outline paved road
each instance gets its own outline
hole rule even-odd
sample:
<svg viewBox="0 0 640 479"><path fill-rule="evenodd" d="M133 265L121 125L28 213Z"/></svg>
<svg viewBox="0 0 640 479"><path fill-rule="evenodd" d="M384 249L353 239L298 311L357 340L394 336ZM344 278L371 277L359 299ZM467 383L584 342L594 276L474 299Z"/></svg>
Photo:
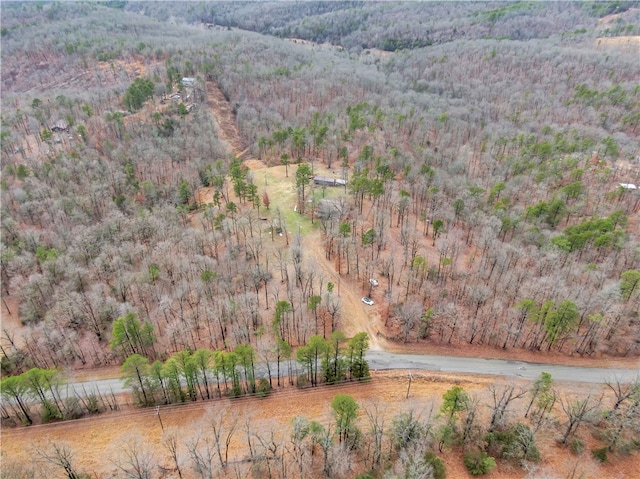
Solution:
<svg viewBox="0 0 640 479"><path fill-rule="evenodd" d="M561 381L570 381L590 383L602 383L606 381L618 379L623 382L630 382L640 377L640 363L638 369L616 369L568 366L496 359L400 354L392 353L378 350L367 352L367 359L371 370L396 370L429 371L452 373L462 373L530 379L538 377L543 371L551 374L554 380ZM77 383L73 385L78 394L84 396L88 393L99 391L103 394L118 394L127 390L119 379L109 379L96 381ZM265 370L256 372L257 377L266 376L266 368L258 368ZM276 367L272 366L272 374Z"/></svg>
<svg viewBox="0 0 640 479"><path fill-rule="evenodd" d="M368 351L367 358L371 369L398 369L421 370L456 373L465 373L533 379L539 376L541 372L549 372L555 380L594 383L601 383L618 378L622 381L628 382L632 381L640 376L640 362L639 369L616 369L568 366L550 364L530 363L519 361L461 357L398 354L382 351Z"/></svg>

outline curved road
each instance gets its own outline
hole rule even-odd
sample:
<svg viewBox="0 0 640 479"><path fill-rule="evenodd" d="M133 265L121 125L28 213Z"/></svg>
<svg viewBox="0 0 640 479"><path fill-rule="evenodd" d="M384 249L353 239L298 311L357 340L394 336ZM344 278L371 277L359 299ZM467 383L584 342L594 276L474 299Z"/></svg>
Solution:
<svg viewBox="0 0 640 479"><path fill-rule="evenodd" d="M589 383L602 383L609 381L631 382L640 379L640 369L617 369L569 366L535 363L508 360L422 355L400 354L378 350L367 352L367 360L371 370L390 370L431 371L435 372L476 374L527 379L532 380L539 376L541 372L549 372L555 381L569 381ZM81 395L98 391L102 394L118 394L128 390L120 379L109 379L74 383L68 385ZM266 376L266 368L258 366L257 376ZM276 366L272 366L273 373Z"/></svg>

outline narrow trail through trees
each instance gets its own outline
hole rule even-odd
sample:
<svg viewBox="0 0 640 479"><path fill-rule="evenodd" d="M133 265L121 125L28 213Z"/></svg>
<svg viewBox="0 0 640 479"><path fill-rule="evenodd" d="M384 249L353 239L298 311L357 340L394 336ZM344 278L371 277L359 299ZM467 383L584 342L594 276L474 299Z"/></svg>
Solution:
<svg viewBox="0 0 640 479"><path fill-rule="evenodd" d="M227 144L232 154L237 157L243 159L249 159L244 156L248 150L244 145L239 132L234 114L231 106L218 86L214 81L206 81L207 102L215 117L219 128L218 134L220 139Z"/></svg>

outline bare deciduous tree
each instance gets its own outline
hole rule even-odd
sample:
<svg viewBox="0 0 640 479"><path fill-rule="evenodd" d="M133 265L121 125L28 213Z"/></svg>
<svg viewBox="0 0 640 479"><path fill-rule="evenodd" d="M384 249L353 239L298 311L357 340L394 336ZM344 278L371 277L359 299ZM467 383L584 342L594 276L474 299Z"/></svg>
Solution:
<svg viewBox="0 0 640 479"><path fill-rule="evenodd" d="M561 444L566 444L571 435L575 435L582 422L589 419L597 411L600 406L602 398L593 398L590 393L585 399L568 398L561 397L560 400L561 407L567 417L566 428L561 440Z"/></svg>
<svg viewBox="0 0 640 479"><path fill-rule="evenodd" d="M191 467L200 479L213 479L214 465L213 466L215 451L213 442L209 436L202 436L202 434L198 434L195 438L187 441L186 445L189 457L191 461Z"/></svg>
<svg viewBox="0 0 640 479"><path fill-rule="evenodd" d="M179 444L178 437L179 435L178 430L172 428L164 433L162 439L162 443L169 453L172 461L174 465L174 469L180 479L184 478L183 477L182 472L181 465L183 461L179 449Z"/></svg>
<svg viewBox="0 0 640 479"><path fill-rule="evenodd" d="M211 410L207 413L207 421L212 430L215 449L219 462L221 468L226 468L228 461L228 457L231 440L236 430L238 418L228 407L218 407L215 411Z"/></svg>
<svg viewBox="0 0 640 479"><path fill-rule="evenodd" d="M503 426L506 419L506 413L509 406L512 402L525 396L528 392L523 388L519 388L514 384L509 384L505 386L499 387L494 384L489 386L489 391L491 392L493 403L491 417L488 430L490 432L499 427Z"/></svg>
<svg viewBox="0 0 640 479"><path fill-rule="evenodd" d="M69 479L83 479L87 477L87 475L77 470L76 466L72 463L75 455L72 449L65 443L57 443L50 441L47 445L39 445L35 446L35 450L36 458L40 460L56 466L62 468L66 477Z"/></svg>
<svg viewBox="0 0 640 479"><path fill-rule="evenodd" d="M640 377L632 382L624 382L618 378L612 379L605 382L606 386L612 390L615 396L615 402L612 408L615 412L623 403L629 399L640 395Z"/></svg>
<svg viewBox="0 0 640 479"><path fill-rule="evenodd" d="M379 467L383 459L383 449L385 434L385 419L382 413L382 405L378 402L373 402L362 406L369 424L369 429L370 441L364 441L366 454L371 468Z"/></svg>
<svg viewBox="0 0 640 479"><path fill-rule="evenodd" d="M285 449L284 440L277 434L278 426L274 424L263 425L264 433L254 435L257 442L254 451L254 457L253 466L254 472L261 476L271 478L278 477L287 478L287 465L284 459L284 453Z"/></svg>
<svg viewBox="0 0 640 479"><path fill-rule="evenodd" d="M155 467L158 462L158 460L152 451L140 436L132 436L124 439L124 444L120 450L114 454L118 459L114 463L122 477L133 479L153 479Z"/></svg>

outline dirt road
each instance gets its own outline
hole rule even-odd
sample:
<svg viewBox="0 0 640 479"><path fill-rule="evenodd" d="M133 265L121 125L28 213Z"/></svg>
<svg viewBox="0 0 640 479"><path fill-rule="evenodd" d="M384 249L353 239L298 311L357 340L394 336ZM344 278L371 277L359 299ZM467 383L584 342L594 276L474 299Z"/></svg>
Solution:
<svg viewBox="0 0 640 479"><path fill-rule="evenodd" d="M340 329L349 337L359 332L366 332L369 337L369 344L370 350L383 350L386 342L378 333L380 317L376 306L368 306L361 302L361 298L364 294L358 295L359 288L351 282L345 283L344 279L336 272L332 263L326 259L320 234L317 230L303 239L303 245L308 256L312 256L317 265L321 268L328 281L332 282L337 288L342 302L341 311L341 320Z"/></svg>
<svg viewBox="0 0 640 479"><path fill-rule="evenodd" d="M320 231L314 230L303 237L303 252L320 267L327 280L335 284L338 289L342 302L341 314L342 322L339 328L348 336L364 331L368 333L370 340L370 349L375 350L384 349L384 339L378 336L380 317L377 306L366 306L361 301L361 297L355 293L359 290L355 284L349 284L341 287L344 280L338 275L330 261L326 259ZM214 81L206 81L207 102L213 113L218 124L218 135L228 146L233 155L243 159L246 166L255 171L266 167L263 162L249 155L240 135L232 109L219 88ZM282 168L278 166L270 169L270 174L279 175Z"/></svg>

